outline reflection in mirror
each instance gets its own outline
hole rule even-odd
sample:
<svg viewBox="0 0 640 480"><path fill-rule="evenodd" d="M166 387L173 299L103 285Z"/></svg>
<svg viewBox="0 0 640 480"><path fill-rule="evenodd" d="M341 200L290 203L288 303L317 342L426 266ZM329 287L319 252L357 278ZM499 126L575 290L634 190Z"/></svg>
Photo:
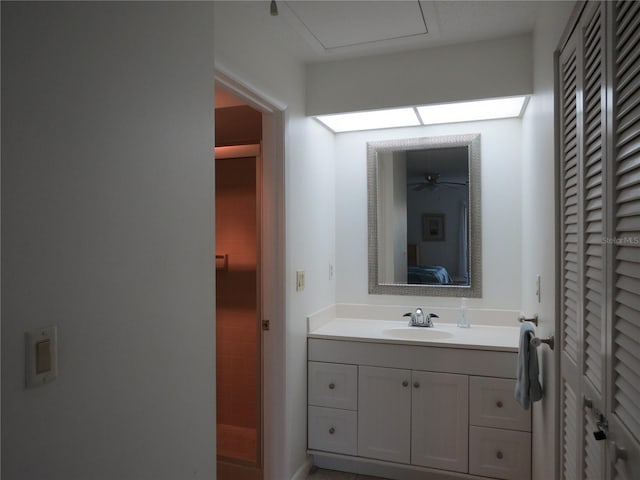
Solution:
<svg viewBox="0 0 640 480"><path fill-rule="evenodd" d="M479 135L453 136L373 142L368 144L369 249L369 293L442 296L481 297L480 246L480 168Z"/></svg>

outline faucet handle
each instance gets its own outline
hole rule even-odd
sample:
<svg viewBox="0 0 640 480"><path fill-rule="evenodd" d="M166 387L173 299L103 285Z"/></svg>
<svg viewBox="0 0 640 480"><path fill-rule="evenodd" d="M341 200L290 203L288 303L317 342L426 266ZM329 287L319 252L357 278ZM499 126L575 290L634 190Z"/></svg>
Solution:
<svg viewBox="0 0 640 480"><path fill-rule="evenodd" d="M433 327L434 325L432 319L435 318L439 318L439 316L435 314L431 313L427 314L425 325L429 327Z"/></svg>

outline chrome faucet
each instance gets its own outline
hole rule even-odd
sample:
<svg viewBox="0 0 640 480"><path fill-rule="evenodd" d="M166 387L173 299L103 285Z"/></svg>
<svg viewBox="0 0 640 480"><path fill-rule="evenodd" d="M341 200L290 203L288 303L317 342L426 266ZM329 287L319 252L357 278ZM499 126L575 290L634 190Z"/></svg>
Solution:
<svg viewBox="0 0 640 480"><path fill-rule="evenodd" d="M425 315L421 308L417 308L413 313L409 312L403 315L405 317L410 317L409 326L422 327L432 327L434 326L432 318L439 318L438 315L431 313Z"/></svg>

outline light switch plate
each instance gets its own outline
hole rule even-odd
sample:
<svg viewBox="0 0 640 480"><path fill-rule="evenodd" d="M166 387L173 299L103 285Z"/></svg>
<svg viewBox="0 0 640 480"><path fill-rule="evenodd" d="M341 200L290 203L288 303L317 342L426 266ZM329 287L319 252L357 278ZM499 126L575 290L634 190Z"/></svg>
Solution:
<svg viewBox="0 0 640 480"><path fill-rule="evenodd" d="M58 376L57 361L57 326L48 326L30 330L25 333L25 344L26 388L32 388L47 384L54 380Z"/></svg>

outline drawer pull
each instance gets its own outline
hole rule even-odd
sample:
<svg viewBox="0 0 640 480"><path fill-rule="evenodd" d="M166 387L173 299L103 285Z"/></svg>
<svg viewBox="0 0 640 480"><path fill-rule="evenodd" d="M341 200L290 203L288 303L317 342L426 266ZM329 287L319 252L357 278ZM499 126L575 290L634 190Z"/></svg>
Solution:
<svg viewBox="0 0 640 480"><path fill-rule="evenodd" d="M499 399L496 403L496 407L498 408L502 408L503 406L503 402L500 400Z"/></svg>
<svg viewBox="0 0 640 480"><path fill-rule="evenodd" d="M496 457L497 459L501 459L503 458L503 454L502 451L497 451L496 453Z"/></svg>
<svg viewBox="0 0 640 480"><path fill-rule="evenodd" d="M415 387L413 388L418 388L420 387L420 383L416 381L417 382L414 382L413 386Z"/></svg>
<svg viewBox="0 0 640 480"><path fill-rule="evenodd" d="M402 386L404 387L407 387L409 383L407 380L405 380L402 382Z"/></svg>
<svg viewBox="0 0 640 480"><path fill-rule="evenodd" d="M329 430L329 434L334 434L335 432L335 428L333 427L332 426Z"/></svg>
<svg viewBox="0 0 640 480"><path fill-rule="evenodd" d="M335 385L334 383L330 383L329 385L329 389L333 390L334 388L335 390Z"/></svg>

